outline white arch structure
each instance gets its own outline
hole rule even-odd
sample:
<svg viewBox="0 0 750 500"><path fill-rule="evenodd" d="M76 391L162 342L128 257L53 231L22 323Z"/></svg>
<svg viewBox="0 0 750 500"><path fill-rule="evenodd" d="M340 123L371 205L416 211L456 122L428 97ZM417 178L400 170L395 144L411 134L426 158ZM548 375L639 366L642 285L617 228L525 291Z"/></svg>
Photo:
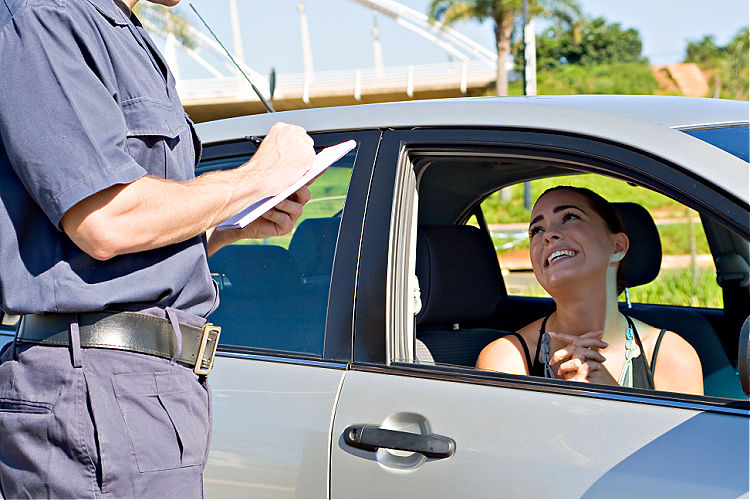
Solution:
<svg viewBox="0 0 750 500"><path fill-rule="evenodd" d="M361 101L369 102L418 97L436 97L446 92L450 95L466 94L469 87L484 87L495 79L496 54L468 37L449 27L430 23L427 16L394 0L349 0L375 13L379 13L392 19L400 26L423 38L446 52L453 62L395 67L382 67L382 58L377 26L372 29L376 68L314 72L304 4L300 1L299 9L305 71L299 74L283 74L278 76L274 102L289 100L281 109L314 105L343 104ZM197 42L195 50L184 46L172 35L143 19L144 26L166 38L165 55L178 80L178 88L186 107L219 106L221 102L246 103L245 109L235 108L230 114L236 114L261 111L252 104L260 102L219 44L211 37L195 27L188 26L188 34ZM232 30L232 47L227 47L236 61L266 98L270 97L268 78L247 65L243 59L241 30L237 14L236 0L229 0L229 13ZM213 78L181 80L177 58L178 48L208 72ZM227 116L226 111L197 117L199 120Z"/></svg>

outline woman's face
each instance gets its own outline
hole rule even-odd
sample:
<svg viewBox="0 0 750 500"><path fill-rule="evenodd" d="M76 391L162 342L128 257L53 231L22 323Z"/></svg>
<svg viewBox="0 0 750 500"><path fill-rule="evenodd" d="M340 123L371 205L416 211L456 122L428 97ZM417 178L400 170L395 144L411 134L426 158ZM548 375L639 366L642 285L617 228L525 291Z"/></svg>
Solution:
<svg viewBox="0 0 750 500"><path fill-rule="evenodd" d="M602 217L594 211L586 196L565 189L549 192L538 200L532 211L529 229L530 243L530 258L535 275L541 286L553 296L561 290L570 290L571 286L593 285L598 287L598 283L604 284L610 274L612 280L616 279L617 263L624 255L627 250L627 237L622 233L615 234L611 233Z"/></svg>

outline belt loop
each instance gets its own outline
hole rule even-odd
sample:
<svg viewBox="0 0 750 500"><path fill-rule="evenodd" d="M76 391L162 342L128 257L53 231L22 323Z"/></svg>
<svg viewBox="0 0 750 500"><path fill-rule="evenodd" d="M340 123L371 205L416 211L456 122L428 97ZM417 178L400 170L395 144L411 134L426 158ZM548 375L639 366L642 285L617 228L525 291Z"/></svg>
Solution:
<svg viewBox="0 0 750 500"><path fill-rule="evenodd" d="M176 316L175 310L168 306L165 310L173 329L175 335L177 348L174 354L170 360L170 363L174 363L178 359L181 354L182 342L182 336L180 328L179 323Z"/></svg>
<svg viewBox="0 0 750 500"><path fill-rule="evenodd" d="M74 368L82 368L82 350L80 340L79 321L78 314L74 314L73 319L70 323L69 329L72 363Z"/></svg>

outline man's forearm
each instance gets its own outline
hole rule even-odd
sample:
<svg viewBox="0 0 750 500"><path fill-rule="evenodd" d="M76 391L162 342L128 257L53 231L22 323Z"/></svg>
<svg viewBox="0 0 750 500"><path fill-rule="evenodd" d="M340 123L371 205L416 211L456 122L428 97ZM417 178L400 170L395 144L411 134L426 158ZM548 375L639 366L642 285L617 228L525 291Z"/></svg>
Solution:
<svg viewBox="0 0 750 500"><path fill-rule="evenodd" d="M129 184L110 187L83 200L67 211L62 220L63 229L82 250L94 258L104 260L123 254L153 249L180 242L205 232L256 201L280 191L290 179L301 177L311 163L313 156L312 141L300 128L282 124L273 128L263 145L250 162L234 170L212 172L185 183L150 177L144 177Z"/></svg>
<svg viewBox="0 0 750 500"><path fill-rule="evenodd" d="M123 254L148 250L183 241L200 234L262 197L261 191L252 189L252 185L245 187L247 194L243 197L233 193L232 178L238 185L244 182L236 172L222 172L217 175L207 174L192 181L182 183L149 177L144 177L126 186L115 186L100 192L82 201L66 213L62 221L63 229L80 248L93 257L102 260Z"/></svg>

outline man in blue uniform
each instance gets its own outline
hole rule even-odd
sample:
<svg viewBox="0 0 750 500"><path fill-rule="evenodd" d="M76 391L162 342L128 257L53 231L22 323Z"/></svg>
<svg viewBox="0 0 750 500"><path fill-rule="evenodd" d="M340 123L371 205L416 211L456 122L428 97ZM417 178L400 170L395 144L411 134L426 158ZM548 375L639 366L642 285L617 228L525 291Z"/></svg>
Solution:
<svg viewBox="0 0 750 500"><path fill-rule="evenodd" d="M200 143L175 91L174 80L158 50L129 10L138 0L0 0L0 304L6 313L23 315L15 342L5 346L0 356L0 483L4 497L201 497L202 473L207 454L210 425L210 396L205 382L216 334L205 322L219 300L207 266L207 256L239 238L262 237L290 232L310 194L305 187L244 230L215 232L215 225L252 203L276 192L309 169L314 153L311 139L299 126L275 124L251 161L236 169L193 177L193 169L200 155ZM180 0L151 0L168 6Z"/></svg>

